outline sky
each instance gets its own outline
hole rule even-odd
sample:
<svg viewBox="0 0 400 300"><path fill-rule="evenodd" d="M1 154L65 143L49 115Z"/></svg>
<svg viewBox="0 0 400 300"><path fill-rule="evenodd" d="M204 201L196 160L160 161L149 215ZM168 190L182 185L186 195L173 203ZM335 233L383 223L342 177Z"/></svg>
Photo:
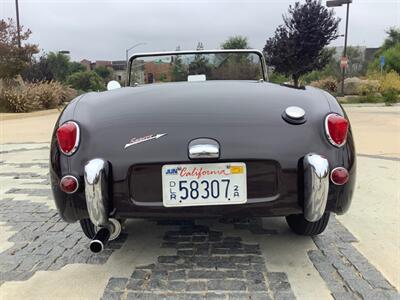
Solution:
<svg viewBox="0 0 400 300"><path fill-rule="evenodd" d="M129 53L138 52L174 50L179 44L182 50L195 49L200 40L206 49L219 48L221 43L230 36L242 35L247 37L252 48L262 49L267 39L272 36L277 26L282 24L282 15L286 13L289 5L295 2L287 0L252 0L246 1L230 0L191 0L181 1L163 0L153 1L117 0L113 1L89 0L55 0L49 1L19 0L20 22L25 28L30 28L32 32L29 42L38 44L40 49L46 52L53 51L68 50L73 60L80 60L84 58L91 60L112 60L125 59L126 49L138 43L146 43L136 47ZM348 44L372 47L380 47L385 37L385 30L393 26L400 26L400 0L354 0L350 7ZM15 0L0 0L0 19L9 18L15 19ZM345 6L335 8L336 16L341 17L340 33L344 33L346 10ZM341 46L344 42L343 37L340 37L330 45Z"/></svg>

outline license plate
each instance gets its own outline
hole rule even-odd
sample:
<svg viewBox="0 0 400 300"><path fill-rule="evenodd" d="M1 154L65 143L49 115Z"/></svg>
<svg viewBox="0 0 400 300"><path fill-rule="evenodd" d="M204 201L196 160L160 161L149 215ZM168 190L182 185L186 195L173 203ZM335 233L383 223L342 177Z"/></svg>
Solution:
<svg viewBox="0 0 400 300"><path fill-rule="evenodd" d="M169 165L163 165L162 170L163 200L163 206L168 207L202 206L209 205L218 205L241 204L246 203L247 199L246 165L240 162L232 162L228 163L189 164Z"/></svg>

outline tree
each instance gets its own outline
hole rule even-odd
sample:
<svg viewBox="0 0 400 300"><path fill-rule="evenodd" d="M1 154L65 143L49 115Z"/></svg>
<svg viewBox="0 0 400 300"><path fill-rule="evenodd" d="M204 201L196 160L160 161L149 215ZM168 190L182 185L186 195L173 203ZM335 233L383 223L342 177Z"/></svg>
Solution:
<svg viewBox="0 0 400 300"><path fill-rule="evenodd" d="M69 72L67 73L71 74L77 72L85 71L86 70L85 68L81 63L77 62L70 62L69 65Z"/></svg>
<svg viewBox="0 0 400 300"><path fill-rule="evenodd" d="M384 51L395 46L396 44L400 43L400 28L399 28L391 27L393 28L389 28L386 32L388 35L388 36L385 40L381 48L381 51Z"/></svg>
<svg viewBox="0 0 400 300"><path fill-rule="evenodd" d="M184 64L183 65L182 59L180 55L177 55L173 57L172 79L174 81L186 81L187 79L187 71ZM176 49L176 51L180 51L180 47L179 45Z"/></svg>
<svg viewBox="0 0 400 300"><path fill-rule="evenodd" d="M236 35L238 36L229 37L226 41L221 44L221 48L224 49L248 49L250 48L247 37L242 37L244 36Z"/></svg>
<svg viewBox="0 0 400 300"><path fill-rule="evenodd" d="M28 29L24 31L23 27L20 28L20 33L21 47L19 47L18 40L18 31L12 19L8 19L8 21L2 19L0 22L0 78L5 78L10 79L21 73L26 68L27 68L32 59L32 56L38 52L37 45L25 43L21 43L27 40L32 32Z"/></svg>
<svg viewBox="0 0 400 300"><path fill-rule="evenodd" d="M189 74L205 74L205 75L209 74L210 69L208 59L205 55L201 54L196 54L193 60L189 65ZM198 42L198 44L196 48L196 50L204 50L204 46L203 46L202 42Z"/></svg>
<svg viewBox="0 0 400 300"><path fill-rule="evenodd" d="M86 91L97 91L104 90L105 88L101 78L96 72L92 71L83 71L81 72L77 72L72 74L68 76L67 81L68 84L72 87L77 90Z"/></svg>
<svg viewBox="0 0 400 300"><path fill-rule="evenodd" d="M274 66L276 71L285 75L292 77L295 86L298 86L299 77L302 75L314 70L321 70L330 60L331 54L325 47L333 40L338 37L338 26L340 19L334 17L334 12L321 5L321 1L315 0L306 0L304 4L296 2L294 6L289 5L288 16L283 16L284 24L278 27L275 32L274 37L268 39L264 48L265 56L267 61L270 65Z"/></svg>
<svg viewBox="0 0 400 300"><path fill-rule="evenodd" d="M48 61L46 55L42 55L38 59L34 59L32 63L21 74L24 80L31 82L40 81L45 81L49 82L53 80L54 79L54 75L51 69Z"/></svg>
<svg viewBox="0 0 400 300"><path fill-rule="evenodd" d="M375 72L380 70L380 58L384 56L385 63L383 69L384 71L389 72L392 70L400 74L400 29L391 28L385 32L388 34L388 35L380 49L376 54L374 59L368 67L368 72Z"/></svg>
<svg viewBox="0 0 400 300"><path fill-rule="evenodd" d="M70 73L70 58L66 55L61 53L49 52L47 56L47 61L48 59L49 66L54 75L54 78L58 81L65 82L67 77Z"/></svg>
<svg viewBox="0 0 400 300"><path fill-rule="evenodd" d="M41 55L39 59L32 58L32 62L29 66L22 74L22 76L25 80L33 82L36 81L47 81L56 80L65 82L66 78L71 74L85 70L84 66L77 62L70 62L69 57L62 54L58 54L51 52L49 54L45 54Z"/></svg>
<svg viewBox="0 0 400 300"><path fill-rule="evenodd" d="M109 68L105 66L97 66L94 71L102 78L104 82L108 82L111 78L112 74L112 70Z"/></svg>
<svg viewBox="0 0 400 300"><path fill-rule="evenodd" d="M389 72L392 70L400 74L400 41L393 46L381 52L379 56L375 58L373 62L368 67L369 71L379 71L380 69L380 57L383 56L385 60L385 63L383 69L385 72Z"/></svg>

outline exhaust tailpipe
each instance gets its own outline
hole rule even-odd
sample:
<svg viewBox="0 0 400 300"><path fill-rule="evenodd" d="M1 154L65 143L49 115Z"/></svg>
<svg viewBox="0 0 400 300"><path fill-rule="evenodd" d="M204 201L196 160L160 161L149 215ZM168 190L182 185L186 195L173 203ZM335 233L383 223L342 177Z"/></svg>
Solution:
<svg viewBox="0 0 400 300"><path fill-rule="evenodd" d="M111 233L109 229L105 227L103 227L98 230L98 231L90 243L89 247L92 252L95 253L99 253L103 251L105 246L109 240Z"/></svg>

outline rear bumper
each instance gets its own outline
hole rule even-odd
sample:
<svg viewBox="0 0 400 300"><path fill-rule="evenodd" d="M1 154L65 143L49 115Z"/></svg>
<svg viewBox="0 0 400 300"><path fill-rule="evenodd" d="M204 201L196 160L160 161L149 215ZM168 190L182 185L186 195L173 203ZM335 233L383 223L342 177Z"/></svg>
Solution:
<svg viewBox="0 0 400 300"><path fill-rule="evenodd" d="M155 218L159 217L178 218L217 217L223 216L228 217L263 216L286 215L304 212L305 218L310 221L315 221L319 220L325 211L328 198L329 186L329 165L327 159L317 154L309 154L304 157L303 162L304 194L300 198L304 199L303 210L296 199L289 195L285 197L278 194L272 197L257 199L250 199L248 203L241 205L213 206L200 207L166 208L159 204L160 202L139 203L131 199L130 207L126 209L114 209L113 213L113 217L127 218L132 217L144 217ZM89 161L85 166L84 178L85 184L85 193L89 216L92 222L98 226L105 226L109 220L111 203L108 190L109 184L109 163L102 159L97 158Z"/></svg>

